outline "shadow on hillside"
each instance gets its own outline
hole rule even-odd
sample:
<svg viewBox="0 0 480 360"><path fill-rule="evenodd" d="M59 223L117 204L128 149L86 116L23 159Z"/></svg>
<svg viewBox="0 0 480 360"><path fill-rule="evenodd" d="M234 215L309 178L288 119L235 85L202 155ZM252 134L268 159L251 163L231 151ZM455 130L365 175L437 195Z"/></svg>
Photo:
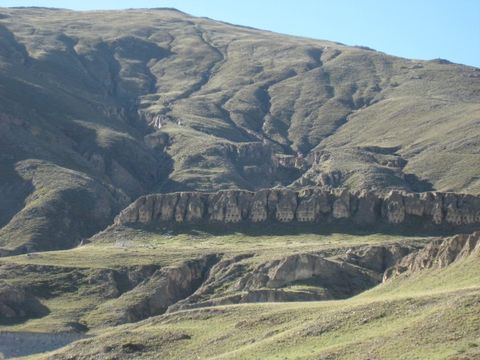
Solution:
<svg viewBox="0 0 480 360"><path fill-rule="evenodd" d="M293 223L279 223L275 222L255 223L242 222L233 224L209 224L205 223L189 224L168 224L144 225L132 224L127 226L137 229L141 229L157 233L163 233L171 235L181 234L218 236L238 233L250 236L264 236L268 235L273 236L309 234L327 235L337 233L349 235L366 236L373 234L380 234L417 237L420 236L447 236L457 234L461 232L469 233L475 230L472 226L465 226L461 228L446 225L438 227L429 227L420 222L417 223L411 222L407 225L399 226L394 226L385 223L375 224L368 226L355 225L348 221L340 222L333 224L291 222Z"/></svg>
<svg viewBox="0 0 480 360"><path fill-rule="evenodd" d="M24 207L26 198L34 191L32 181L27 181L18 175L14 168L14 164L5 160L0 160L0 172L1 176L0 183L0 228L9 223L13 216Z"/></svg>
<svg viewBox="0 0 480 360"><path fill-rule="evenodd" d="M422 192L435 191L435 190L432 183L426 180L423 180L419 178L414 174L404 174L404 179L408 186L411 192Z"/></svg>

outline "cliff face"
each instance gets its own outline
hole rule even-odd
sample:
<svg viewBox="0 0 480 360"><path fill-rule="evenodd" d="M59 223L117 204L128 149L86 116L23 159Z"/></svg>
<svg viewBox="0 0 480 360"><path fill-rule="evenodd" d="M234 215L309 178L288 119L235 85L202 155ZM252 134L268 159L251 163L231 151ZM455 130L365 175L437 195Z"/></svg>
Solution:
<svg viewBox="0 0 480 360"><path fill-rule="evenodd" d="M469 256L480 256L480 232L478 231L471 234L460 234L444 239L439 239L431 242L423 248L404 257L394 266L388 269L384 274L384 281L394 278L404 273L411 274L425 269L434 268L444 268L453 263Z"/></svg>
<svg viewBox="0 0 480 360"><path fill-rule="evenodd" d="M107 302L98 307L88 318L88 325L116 325L129 322L134 322L145 319L152 316L163 314L169 306L189 296L197 290L203 283L213 265L219 261L219 255L211 254L200 258L187 261L177 266L163 268L148 276L144 277L144 281L132 290L125 293L110 302Z"/></svg>
<svg viewBox="0 0 480 360"><path fill-rule="evenodd" d="M0 8L0 219L0 256L38 251L70 248L109 225L116 214L138 196L155 192L195 191L212 192L224 189L244 189L254 191L279 185L299 189L316 186L361 190L450 191L480 195L480 130L478 116L480 105L480 69L435 61L409 60L366 49L234 26L168 9L133 9L122 11L84 12L39 8ZM273 215L259 206L255 213L260 218ZM336 209L338 216L344 211L340 203Z"/></svg>
<svg viewBox="0 0 480 360"><path fill-rule="evenodd" d="M0 323L5 321L40 317L49 313L48 309L39 302L37 298L26 292L22 288L17 288L6 283L2 282L0 285Z"/></svg>
<svg viewBox="0 0 480 360"><path fill-rule="evenodd" d="M220 224L245 222L260 223L269 221L287 223L291 222L314 223L350 223L354 226L363 227L385 224L396 226L405 225L414 225L421 228L473 228L480 224L480 197L470 195L434 192L418 193L405 193L393 191L385 195L369 192L352 193L345 190L308 189L297 192L289 189L268 189L255 192L239 190L220 191L215 193L184 192L180 193L154 194L142 196L121 212L115 219L115 224L120 225L130 224L181 223L193 224L200 223Z"/></svg>
<svg viewBox="0 0 480 360"><path fill-rule="evenodd" d="M340 254L335 256L320 252L314 253L299 253L259 263L255 266L243 261L253 256L246 254L220 261L211 268L205 282L190 296L170 306L167 312L210 306L241 303L264 302L313 301L348 298L379 284L385 269L397 264L400 259L415 250L415 247L404 244L391 243L378 246L364 246L339 249Z"/></svg>

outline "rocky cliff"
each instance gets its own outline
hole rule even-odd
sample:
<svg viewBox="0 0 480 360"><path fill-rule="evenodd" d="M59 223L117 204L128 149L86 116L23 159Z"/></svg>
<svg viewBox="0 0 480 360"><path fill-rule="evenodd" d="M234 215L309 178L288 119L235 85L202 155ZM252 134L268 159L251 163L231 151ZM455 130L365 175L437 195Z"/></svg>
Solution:
<svg viewBox="0 0 480 360"><path fill-rule="evenodd" d="M220 257L214 253L200 258L187 261L177 266L163 268L150 275L145 277L143 282L133 289L112 300L101 305L89 315L87 321L90 326L107 325L116 325L129 322L135 322L146 318L164 313L169 306L189 296L201 286L213 265L219 261Z"/></svg>
<svg viewBox="0 0 480 360"><path fill-rule="evenodd" d="M250 257L246 254L220 261L211 268L207 279L192 295L170 306L166 312L170 312L193 308L229 304L259 302L315 301L348 298L373 287L380 283L385 270L395 265L406 255L416 250L414 246L397 243L392 243L376 246L366 246L338 249L339 254L332 256L326 252L299 253L259 263L253 266L244 261Z"/></svg>
<svg viewBox="0 0 480 360"><path fill-rule="evenodd" d="M303 189L314 185L358 190L451 191L480 195L480 128L478 124L480 97L480 69L446 62L409 60L362 48L345 46L339 43L294 37L226 24L206 18L197 18L173 9L132 9L123 11L77 12L61 9L31 8L0 8L0 232L0 256L70 248L106 227L121 210L139 196L156 192L193 191L210 192L237 188L255 191L280 185Z"/></svg>
<svg viewBox="0 0 480 360"><path fill-rule="evenodd" d="M1 281L0 286L0 324L7 323L12 323L19 320L44 316L49 312L47 308L40 303L37 298L26 292L22 288L17 288Z"/></svg>
<svg viewBox="0 0 480 360"><path fill-rule="evenodd" d="M444 268L453 263L463 259L469 256L480 256L480 232L478 231L471 234L459 234L448 238L435 240L431 242L423 248L406 256L394 266L385 271L384 276L384 281L394 278L403 273L408 274L415 273L424 269L435 268L437 269Z"/></svg>
<svg viewBox="0 0 480 360"><path fill-rule="evenodd" d="M292 222L336 224L348 224L354 228L370 227L378 225L386 225L399 227L411 225L418 229L439 229L450 230L462 228L474 228L480 226L480 197L462 194L433 192L417 193L410 193L393 191L385 195L366 191L355 193L344 190L329 190L313 188L296 192L288 189L269 189L252 192L240 190L221 191L214 193L186 192L162 194L152 194L140 197L117 216L114 223L118 225L135 224L175 223L198 224L202 223L221 224L246 222L255 223L273 222L288 223Z"/></svg>

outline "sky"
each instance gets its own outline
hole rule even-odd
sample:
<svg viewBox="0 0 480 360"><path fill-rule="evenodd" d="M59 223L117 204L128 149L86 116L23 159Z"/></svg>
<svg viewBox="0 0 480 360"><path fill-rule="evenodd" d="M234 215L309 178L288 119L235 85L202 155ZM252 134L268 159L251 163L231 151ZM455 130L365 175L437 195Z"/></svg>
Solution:
<svg viewBox="0 0 480 360"><path fill-rule="evenodd" d="M340 42L345 44L366 46L390 54L408 58L425 59L443 58L455 62L480 67L480 0L236 0L103 0L39 0L35 1L21 0L0 0L0 6L34 6L57 7L79 10L172 7L196 16L202 16L231 23L288 34Z"/></svg>

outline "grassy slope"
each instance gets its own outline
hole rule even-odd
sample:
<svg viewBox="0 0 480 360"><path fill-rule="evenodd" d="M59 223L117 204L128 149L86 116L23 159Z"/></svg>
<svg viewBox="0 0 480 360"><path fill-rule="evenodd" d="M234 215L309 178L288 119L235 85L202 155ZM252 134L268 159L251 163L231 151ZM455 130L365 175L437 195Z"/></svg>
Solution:
<svg viewBox="0 0 480 360"><path fill-rule="evenodd" d="M87 268L113 268L121 266L129 266L155 264L163 266L175 265L185 260L213 253L221 253L229 257L241 254L250 253L255 255L256 260L263 261L272 258L282 257L294 253L334 250L353 246L379 244L398 241L416 242L425 243L429 238L379 234L372 234L361 236L335 233L322 235L305 233L290 235L275 235L252 236L239 233L227 235L219 235L213 236L206 233L162 235L147 231L125 228L121 228L112 233L102 234L102 241L92 245L83 246L68 250L43 252L4 258L0 258L0 264L14 263L19 264L29 264Z"/></svg>
<svg viewBox="0 0 480 360"><path fill-rule="evenodd" d="M157 317L135 324L109 329L92 339L79 342L59 352L61 354L91 356L102 353L106 356L117 356L128 359L127 350L136 345L142 349L134 355L147 357L157 356L175 359L189 358L230 359L406 359L472 359L480 356L480 319L478 315L480 308L480 264L477 257L471 257L441 270L428 270L406 278L401 277L348 300L310 303L258 304L227 306L180 312ZM60 354L51 358L62 358Z"/></svg>
<svg viewBox="0 0 480 360"><path fill-rule="evenodd" d="M438 189L478 193L479 134L478 115L480 73L477 69L460 65L403 59L376 52L325 41L299 38L230 25L169 10L139 10L99 12L75 12L64 10L0 8L0 172L0 195L6 200L0 204L0 248L56 249L68 247L104 227L121 208L141 193L187 189L256 188L292 183L301 173L275 170L270 153L293 154L300 151L307 155L315 148L329 156L309 171L307 185L318 184L323 174L340 173L333 185L360 188ZM394 148L394 154L381 155L362 150L371 145ZM155 119L161 119L162 129L148 128L146 124ZM91 218L81 216L92 209L106 209ZM403 167L387 165L391 158L407 165ZM405 174L414 174L413 180L406 180Z"/></svg>
<svg viewBox="0 0 480 360"><path fill-rule="evenodd" d="M210 236L206 234L189 235L185 234L171 235L160 235L144 231L124 228L104 235L101 242L69 250L44 252L0 258L0 272L6 282L26 288L38 287L44 291L35 290L41 300L51 311L48 316L16 324L0 327L4 330L27 331L58 331L62 329L69 329L69 323L90 321L87 315L102 303L111 299L106 295L113 285L99 281L106 277L101 275L103 271L111 269L135 269L147 265L166 266L175 265L186 260L214 253L223 253L226 258L241 254L255 254L243 262L252 266L272 259L279 258L295 253L316 252L322 251L336 253L338 249L344 249L352 246L393 242L424 243L428 238L374 234L361 236L338 234L325 235L307 234L268 236L251 236L239 234L219 236ZM13 266L15 270L8 269Z"/></svg>

